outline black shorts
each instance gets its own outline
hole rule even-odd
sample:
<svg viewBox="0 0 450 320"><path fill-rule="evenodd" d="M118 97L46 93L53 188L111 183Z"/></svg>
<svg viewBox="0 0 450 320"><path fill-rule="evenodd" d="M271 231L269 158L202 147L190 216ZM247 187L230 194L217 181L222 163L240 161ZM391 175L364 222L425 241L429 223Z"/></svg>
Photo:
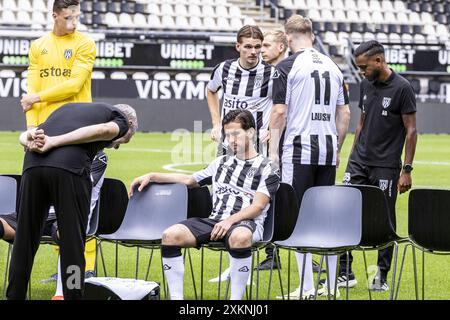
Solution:
<svg viewBox="0 0 450 320"><path fill-rule="evenodd" d="M196 240L197 247L200 247L200 245L210 242L211 233L215 225L221 221L206 218L202 218L194 217L180 222L180 224L185 225L191 232L194 236ZM218 240L218 242L224 242L226 247L228 248L228 239L234 229L238 227L245 227L249 229L253 234L257 227L256 223L252 220L244 220L232 225L226 234L222 239Z"/></svg>
<svg viewBox="0 0 450 320"><path fill-rule="evenodd" d="M5 215L0 215L0 218L6 221L6 222L12 229L17 230L17 215L16 213L13 213ZM44 227L43 235L46 236L52 236L52 227L54 223L55 225L56 219L50 219L52 220L47 220Z"/></svg>

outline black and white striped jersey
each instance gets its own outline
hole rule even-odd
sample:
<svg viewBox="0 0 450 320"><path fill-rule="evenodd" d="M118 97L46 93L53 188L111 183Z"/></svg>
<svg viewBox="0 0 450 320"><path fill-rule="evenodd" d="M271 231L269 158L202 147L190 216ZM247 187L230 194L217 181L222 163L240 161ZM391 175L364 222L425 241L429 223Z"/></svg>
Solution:
<svg viewBox="0 0 450 320"><path fill-rule="evenodd" d="M288 105L286 129L282 143L282 162L312 165L336 165L338 139L335 119L336 107L348 104L348 96L342 73L337 66L331 59L311 47L298 52L283 60L277 66L278 73L274 80L273 99L273 104L284 104Z"/></svg>
<svg viewBox="0 0 450 320"><path fill-rule="evenodd" d="M280 178L277 171L272 165L271 161L266 157L259 155L251 159L246 160L242 160L234 156L225 155L217 158L206 168L193 174L194 179L201 185L206 184L212 180L212 198L213 208L209 219L223 220L245 208L251 204L256 193L259 192L271 197L274 195L278 188ZM267 213L269 206L268 204L259 216L253 220L258 224L262 225Z"/></svg>
<svg viewBox="0 0 450 320"><path fill-rule="evenodd" d="M273 76L275 72L275 68L261 60L253 69L245 69L240 66L239 59L231 59L223 62L216 66L211 76L211 79L208 84L208 89L215 93L221 88L223 89L222 118L230 111L236 109L244 109L248 110L253 114L257 128L258 134L261 129L268 129L270 114L273 105L272 98Z"/></svg>

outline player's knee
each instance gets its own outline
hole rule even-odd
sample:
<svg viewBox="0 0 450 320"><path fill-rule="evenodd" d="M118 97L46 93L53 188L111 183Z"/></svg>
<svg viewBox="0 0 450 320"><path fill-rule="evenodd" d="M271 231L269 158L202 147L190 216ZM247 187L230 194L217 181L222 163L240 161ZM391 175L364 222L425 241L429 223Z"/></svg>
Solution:
<svg viewBox="0 0 450 320"><path fill-rule="evenodd" d="M175 246L181 246L185 243L184 234L177 226L171 226L163 232L162 239L162 245Z"/></svg>
<svg viewBox="0 0 450 320"><path fill-rule="evenodd" d="M228 240L229 248L232 249L250 248L252 244L252 236L251 232L247 229L241 228L236 228L231 234Z"/></svg>

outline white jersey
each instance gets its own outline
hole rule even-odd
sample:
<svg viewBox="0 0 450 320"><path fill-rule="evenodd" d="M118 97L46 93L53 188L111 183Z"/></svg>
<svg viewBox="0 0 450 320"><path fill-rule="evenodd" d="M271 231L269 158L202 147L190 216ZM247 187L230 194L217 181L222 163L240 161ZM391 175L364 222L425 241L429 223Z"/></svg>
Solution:
<svg viewBox="0 0 450 320"><path fill-rule="evenodd" d="M272 168L270 160L262 155L259 155L251 159L242 160L234 156L222 156L217 158L206 168L193 174L194 179L201 185L206 184L212 180L212 200L213 206L211 214L209 218L216 220L223 220L245 208L250 206L256 193L259 192L264 194L271 198L277 191L280 179L278 173ZM262 226L270 204L268 204L259 216L254 219L255 223Z"/></svg>
<svg viewBox="0 0 450 320"><path fill-rule="evenodd" d="M298 52L283 60L277 66L278 74L274 81L273 104L284 104L288 105L286 129L282 143L282 162L287 163L313 165L336 165L338 137L335 119L336 107L348 104L348 96L343 79L342 73L337 66L331 59L311 47Z"/></svg>
<svg viewBox="0 0 450 320"><path fill-rule="evenodd" d="M208 89L213 92L217 92L221 88L223 88L223 98L221 118L230 111L236 109L245 109L251 112L254 116L257 132L257 151L260 152L259 147L259 140L260 132L268 129L272 104L272 98L273 76L275 72L275 68L261 60L253 69L245 69L240 66L239 59L231 59L220 63L214 70L211 76L211 79L208 84Z"/></svg>

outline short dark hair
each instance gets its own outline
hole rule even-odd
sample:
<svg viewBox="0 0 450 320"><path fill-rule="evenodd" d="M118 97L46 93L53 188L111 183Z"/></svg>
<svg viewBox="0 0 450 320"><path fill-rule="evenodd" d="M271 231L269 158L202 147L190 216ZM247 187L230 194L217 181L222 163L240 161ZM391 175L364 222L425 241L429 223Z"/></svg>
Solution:
<svg viewBox="0 0 450 320"><path fill-rule="evenodd" d="M246 131L250 129L251 128L256 129L255 121L253 116L251 112L247 110L241 109L236 109L238 110L233 110L226 114L223 119L222 123L222 127L223 126L232 122L236 122L240 123L242 128Z"/></svg>
<svg viewBox="0 0 450 320"><path fill-rule="evenodd" d="M371 57L377 54L381 54L384 56L385 50L384 52L384 48L382 44L375 40L369 40L371 41L364 42L359 45L354 52L354 56L357 57L363 54L364 54L369 57Z"/></svg>
<svg viewBox="0 0 450 320"><path fill-rule="evenodd" d="M247 38L258 39L262 41L265 39L261 30L258 26L250 25L245 25L238 31L237 36L237 42L241 44L242 38Z"/></svg>
<svg viewBox="0 0 450 320"><path fill-rule="evenodd" d="M80 4L80 1L78 0L55 0L53 4L53 12L58 12L71 6L76 6Z"/></svg>

